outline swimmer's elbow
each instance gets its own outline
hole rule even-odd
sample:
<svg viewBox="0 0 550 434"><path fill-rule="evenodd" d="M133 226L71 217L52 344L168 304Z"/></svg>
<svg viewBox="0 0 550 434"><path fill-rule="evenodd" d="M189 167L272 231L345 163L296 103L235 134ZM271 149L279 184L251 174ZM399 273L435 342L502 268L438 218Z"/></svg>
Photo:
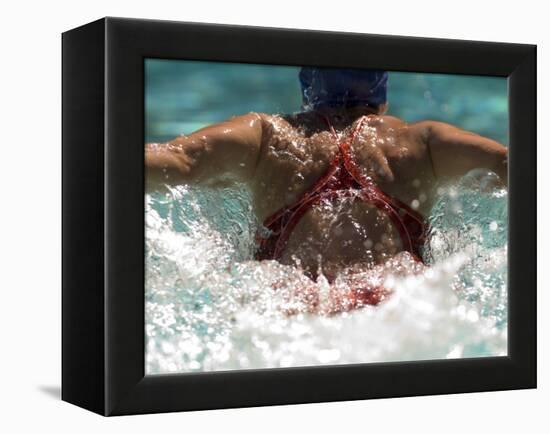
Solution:
<svg viewBox="0 0 550 434"><path fill-rule="evenodd" d="M145 172L146 186L148 190L155 190L167 185L175 185L183 183L192 178L193 166L193 162L185 153L182 149L168 143L160 144L146 144L144 160L146 172Z"/></svg>
<svg viewBox="0 0 550 434"><path fill-rule="evenodd" d="M235 117L220 123L203 128L187 136L182 136L170 142L163 144L146 145L145 162L148 175L162 183L169 184L194 183L210 184L215 185L236 182L247 182L254 178L261 154L264 132L264 120L262 115L257 113L250 114Z"/></svg>
<svg viewBox="0 0 550 434"><path fill-rule="evenodd" d="M428 121L424 125L425 130L424 135L431 161L435 177L439 179L461 177L471 170L476 169L485 169L496 173L504 184L507 184L507 148L495 141L472 132L466 131L445 123Z"/></svg>
<svg viewBox="0 0 550 434"><path fill-rule="evenodd" d="M495 166L493 170L500 178L504 185L508 188L508 149L503 146L497 151L497 155L495 159Z"/></svg>

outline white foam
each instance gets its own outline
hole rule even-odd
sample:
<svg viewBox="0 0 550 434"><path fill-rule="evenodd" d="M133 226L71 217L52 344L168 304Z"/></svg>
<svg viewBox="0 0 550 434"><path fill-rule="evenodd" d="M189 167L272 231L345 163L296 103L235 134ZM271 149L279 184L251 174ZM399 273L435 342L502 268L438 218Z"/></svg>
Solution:
<svg viewBox="0 0 550 434"><path fill-rule="evenodd" d="M485 231L482 223L474 241L458 228L446 228L434 219L435 227L429 251L433 265L419 275L384 275L385 285L393 288L393 295L376 307L369 306L352 312L329 316L302 313L289 316L283 312L294 304L300 311L300 301L292 298L293 290L310 282L297 270L272 261L251 261L257 225L251 216L250 198L245 190L201 190L181 187L166 196L147 196L146 283L146 373L151 374L178 372L266 368L351 363L377 362L505 355L507 350L505 269L506 265L506 245L481 244L478 236ZM435 210L441 214L444 207L454 207L457 203L446 203ZM469 205L470 198L459 203L463 212ZM487 227L497 220L494 215L488 215ZM459 193L453 190L453 201L462 199ZM498 219L498 230L506 225Z"/></svg>

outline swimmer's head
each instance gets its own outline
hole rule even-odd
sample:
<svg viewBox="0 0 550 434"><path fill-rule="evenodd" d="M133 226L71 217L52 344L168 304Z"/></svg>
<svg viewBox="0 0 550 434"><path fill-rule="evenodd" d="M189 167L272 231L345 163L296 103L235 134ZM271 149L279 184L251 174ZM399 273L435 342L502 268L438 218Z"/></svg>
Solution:
<svg viewBox="0 0 550 434"><path fill-rule="evenodd" d="M302 107L306 110L315 110L323 107L340 108L345 108L361 106L367 106L376 110L386 106L388 72L379 70L322 68L314 67L302 67L299 74L303 98Z"/></svg>

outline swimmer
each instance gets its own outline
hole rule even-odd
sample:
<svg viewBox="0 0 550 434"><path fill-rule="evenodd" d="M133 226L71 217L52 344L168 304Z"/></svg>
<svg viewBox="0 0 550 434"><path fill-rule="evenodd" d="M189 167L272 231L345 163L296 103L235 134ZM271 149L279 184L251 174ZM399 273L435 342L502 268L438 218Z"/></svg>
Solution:
<svg viewBox="0 0 550 434"><path fill-rule="evenodd" d="M286 265L299 266L313 283L322 275L334 289L328 297L330 307L321 308L320 297L311 297L312 289L304 290L312 301L309 311L338 312L379 303L391 292L368 277L362 280L357 277L388 264L398 257L422 265L422 248L428 229L425 219L434 203L438 183L461 177L472 169L481 168L496 173L503 184L507 186L507 149L500 143L446 123L429 120L409 124L395 117L386 115L388 104L386 96L388 73L384 71L302 67L299 76L302 89L303 107L301 112L287 115L250 113L235 117L165 143L149 143L145 148L146 182L148 191L167 185L198 183L211 186L221 186L237 182L246 184L251 189L255 214L267 229L257 235L258 246L256 260L276 260ZM341 292L342 282L348 282L348 290Z"/></svg>

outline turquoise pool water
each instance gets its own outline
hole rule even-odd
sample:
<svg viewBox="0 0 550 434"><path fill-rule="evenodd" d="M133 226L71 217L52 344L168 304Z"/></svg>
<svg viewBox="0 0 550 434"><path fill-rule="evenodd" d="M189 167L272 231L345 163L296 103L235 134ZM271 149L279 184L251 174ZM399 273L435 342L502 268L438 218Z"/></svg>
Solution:
<svg viewBox="0 0 550 434"><path fill-rule="evenodd" d="M394 289L394 295L382 305L332 317L306 315L284 316L280 310L283 294L299 284L303 276L295 270L270 261L261 264L253 260L254 237L258 224L253 217L249 192L242 186L221 190L187 186L172 188L168 194L155 193L146 196L146 373L151 374L179 372L263 368L498 355L505 355L507 350L506 250L507 246L507 195L504 189L479 194L480 187L491 179L490 173L476 171L453 185L441 186L438 200L431 214L432 233L424 256L432 266L422 274L389 276L386 283ZM297 68L155 60L146 61L146 141L161 141L237 114L250 111L291 112L300 108ZM507 143L506 81L500 78L401 73L391 73L389 84L390 113L409 121L434 119L448 122ZM271 288L276 280L280 286L276 294Z"/></svg>
<svg viewBox="0 0 550 434"><path fill-rule="evenodd" d="M299 111L301 103L301 97L298 79L298 67L232 64L223 63L148 59L145 64L146 130L146 142L167 140L181 134L188 134L201 127L236 115L253 111L272 113L285 113ZM508 143L507 83L505 78L391 72L388 84L389 113L410 122L427 119L445 121L492 138L504 144Z"/></svg>

